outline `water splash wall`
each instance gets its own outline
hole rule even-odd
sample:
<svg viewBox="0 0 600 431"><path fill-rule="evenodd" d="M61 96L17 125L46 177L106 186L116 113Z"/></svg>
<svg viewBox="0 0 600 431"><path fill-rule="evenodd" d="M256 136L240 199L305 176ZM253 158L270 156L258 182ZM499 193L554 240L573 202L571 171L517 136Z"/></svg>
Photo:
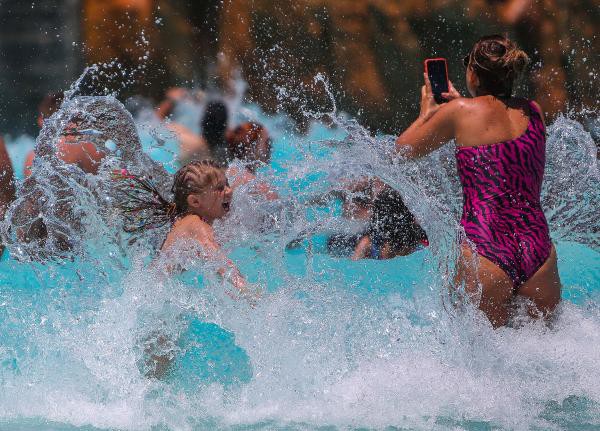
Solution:
<svg viewBox="0 0 600 431"><path fill-rule="evenodd" d="M34 165L32 179L20 184L18 197L1 229L12 256L0 262L0 428L5 429L119 429L136 430L365 428L436 429L555 429L600 427L600 352L600 252L598 248L598 162L593 141L578 123L563 116L549 126L544 203L558 249L566 299L550 328L538 322L524 322L522 327L495 330L472 308L454 309L446 299L458 245L461 199L451 144L418 162L407 162L392 156L393 137L373 137L354 120L333 109L327 114L306 113L331 122L332 128L315 121L306 137L295 134L287 117L263 115L256 107L231 101L235 120L253 116L267 125L274 139L273 164L259 172L259 179L275 184L282 199L271 204L241 190L236 191L231 217L215 225L217 235L249 281L265 293L254 309L226 295L227 286L189 249L174 258L188 270L179 276L165 277L148 240L128 247L113 210L107 173L115 166L154 171L160 183L169 183L160 166L144 154L167 159L166 169L174 168L176 156L167 134L155 122L135 123L115 98L72 96L42 130L36 144L43 157ZM322 235L356 228L340 216L338 203L308 204L312 199L337 186L342 179L377 175L398 190L427 232L432 246L413 255L388 261L353 261L324 254ZM74 115L104 143L115 143L98 176L88 176L54 157L53 146ZM54 232L61 232L76 244L66 251L55 247L59 240L23 244L13 226L40 214ZM148 348L170 357L172 364L162 379L149 377ZM25 217L20 210L32 193L45 202ZM290 241L299 239L299 247L289 248Z"/></svg>

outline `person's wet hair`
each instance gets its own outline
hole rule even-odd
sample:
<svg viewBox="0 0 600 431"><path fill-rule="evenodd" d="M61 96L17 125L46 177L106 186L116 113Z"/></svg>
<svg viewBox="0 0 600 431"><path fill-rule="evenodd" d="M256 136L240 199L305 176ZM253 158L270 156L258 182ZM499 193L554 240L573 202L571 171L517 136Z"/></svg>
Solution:
<svg viewBox="0 0 600 431"><path fill-rule="evenodd" d="M201 122L202 133L211 151L221 150L226 149L226 134L228 119L228 110L225 104L220 101L210 101L206 107L204 115Z"/></svg>
<svg viewBox="0 0 600 431"><path fill-rule="evenodd" d="M394 250L399 250L406 247L414 247L427 240L427 236L425 232L417 222L414 216L406 206L400 194L390 187L386 187L377 197L373 205L373 211L370 222L368 232L373 242L381 244L388 242Z"/></svg>
<svg viewBox="0 0 600 431"><path fill-rule="evenodd" d="M251 162L256 161L256 150L267 132L266 131L265 127L258 123L250 122L242 124L235 128L228 140L228 157L232 159L236 158L243 161ZM269 154L266 154L267 158L270 156L270 143L268 139L267 146L264 150Z"/></svg>
<svg viewBox="0 0 600 431"><path fill-rule="evenodd" d="M483 37L477 41L470 52L464 59L465 67L469 67L477 76L479 80L481 89L490 94L495 96L507 98L512 96L514 83L520 76L529 63L529 58L526 53L519 48L516 44L504 36L498 35L492 35Z"/></svg>

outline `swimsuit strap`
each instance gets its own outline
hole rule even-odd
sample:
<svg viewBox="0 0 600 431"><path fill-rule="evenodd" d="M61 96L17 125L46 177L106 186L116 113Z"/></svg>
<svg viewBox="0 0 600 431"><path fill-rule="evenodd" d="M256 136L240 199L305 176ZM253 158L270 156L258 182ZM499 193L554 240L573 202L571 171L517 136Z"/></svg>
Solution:
<svg viewBox="0 0 600 431"><path fill-rule="evenodd" d="M545 131L545 125L543 121L541 112L537 107L533 100L528 100L528 105L530 112L530 123L533 122L537 122L541 125L541 129Z"/></svg>
<svg viewBox="0 0 600 431"><path fill-rule="evenodd" d="M531 113L536 115L541 118L541 112L537 109L536 105L533 100L528 100L527 102Z"/></svg>

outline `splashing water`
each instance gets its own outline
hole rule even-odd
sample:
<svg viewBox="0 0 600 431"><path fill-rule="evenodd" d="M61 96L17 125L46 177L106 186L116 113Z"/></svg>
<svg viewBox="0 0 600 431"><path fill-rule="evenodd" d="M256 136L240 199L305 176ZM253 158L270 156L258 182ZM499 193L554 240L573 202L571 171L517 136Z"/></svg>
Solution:
<svg viewBox="0 0 600 431"><path fill-rule="evenodd" d="M480 314L470 308L457 312L445 299L457 251L461 197L451 145L415 163L391 157L392 137L375 137L334 109L327 116L334 126L329 128L315 122L306 137L295 135L285 117L264 116L256 107L237 104L236 119L252 116L266 124L274 139L273 164L259 173L259 179L275 184L282 200L271 204L237 189L231 215L216 225L216 233L250 282L266 291L254 309L230 298L209 265L197 260L192 250L183 250L175 260L189 271L169 279L148 264L154 255L149 241L126 247L114 209L108 173L117 166L151 173L162 188L170 185L162 167L145 155L166 145L153 125L136 124L115 98L71 96L45 125L36 142L39 155L31 179L20 183L18 196L1 228L10 252L0 275L0 424L2 429L185 429L320 429L324 427L426 429L590 429L600 426L600 334L599 173L594 142L578 123L562 116L549 127L543 202L558 249L565 299L552 327L530 321L519 329L505 328L494 331ZM399 191L428 234L432 246L410 256L386 261L353 261L324 254L323 235L357 228L339 215L339 203L310 206L311 199L335 187L344 178L357 178L375 174ZM94 130L98 145L114 143L98 175L87 175L53 156L61 131L76 117L81 129ZM23 242L16 229L41 217L49 229L46 241ZM148 359L149 347L172 359L162 378L145 377L153 369ZM300 247L289 249L289 242L299 239ZM31 200L36 209L23 212Z"/></svg>

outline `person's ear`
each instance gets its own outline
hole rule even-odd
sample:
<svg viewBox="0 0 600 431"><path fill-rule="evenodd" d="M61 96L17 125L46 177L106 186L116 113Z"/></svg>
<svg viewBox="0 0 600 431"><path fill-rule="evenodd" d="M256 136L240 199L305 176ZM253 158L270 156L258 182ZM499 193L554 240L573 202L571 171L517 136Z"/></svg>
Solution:
<svg viewBox="0 0 600 431"><path fill-rule="evenodd" d="M472 68L469 71L469 76L470 84L474 87L478 88L480 84L480 82L479 78Z"/></svg>
<svg viewBox="0 0 600 431"><path fill-rule="evenodd" d="M195 194L189 194L186 200L189 208L197 208L199 207L201 202L199 196Z"/></svg>

